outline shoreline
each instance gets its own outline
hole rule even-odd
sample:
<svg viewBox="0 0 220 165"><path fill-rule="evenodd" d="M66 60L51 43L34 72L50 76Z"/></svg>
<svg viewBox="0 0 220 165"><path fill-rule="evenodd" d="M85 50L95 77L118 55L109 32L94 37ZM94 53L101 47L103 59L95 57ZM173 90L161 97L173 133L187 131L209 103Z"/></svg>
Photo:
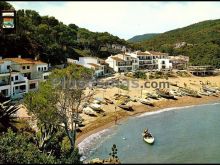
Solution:
<svg viewBox="0 0 220 165"><path fill-rule="evenodd" d="M145 105L142 104L134 106L134 110L133 112L129 112L122 110L118 111L118 115L117 113L118 118L117 123L119 123L123 121L128 119L130 117L136 117L144 113L162 111L163 109L170 108L177 108L176 110L181 107L188 106L190 106L209 103L212 102L220 101L220 97L210 96L204 96L201 98L195 98L187 96L183 96L185 97L178 98L178 100L163 100L156 102L155 103L155 107L149 107ZM115 124L115 114L111 114L105 117L97 119L84 129L82 129L82 132L78 134L76 141L77 147L79 143L81 143L85 139L91 135L99 132L105 129L112 128Z"/></svg>

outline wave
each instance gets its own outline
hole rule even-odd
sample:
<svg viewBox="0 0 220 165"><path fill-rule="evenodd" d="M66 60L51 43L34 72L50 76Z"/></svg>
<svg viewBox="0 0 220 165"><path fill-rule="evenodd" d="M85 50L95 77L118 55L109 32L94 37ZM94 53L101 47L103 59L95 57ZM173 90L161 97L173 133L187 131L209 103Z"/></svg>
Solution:
<svg viewBox="0 0 220 165"><path fill-rule="evenodd" d="M92 147L93 145L94 144L100 139L104 136L108 135L110 131L110 129L105 129L103 130L102 130L91 135L86 138L81 142L78 145L79 153L83 155L84 155L81 159L81 160L85 160L86 158L86 156L87 154L93 152L91 151L96 149ZM93 148L92 150L90 149Z"/></svg>
<svg viewBox="0 0 220 165"><path fill-rule="evenodd" d="M204 104L196 105L184 106L180 107L176 107L166 108L153 112L147 112L142 114L138 116L135 117L138 118L139 118L152 115L157 114L164 112L175 110L181 109L185 109L195 107L197 107L209 105L219 105L220 103L219 102L216 102L212 103Z"/></svg>

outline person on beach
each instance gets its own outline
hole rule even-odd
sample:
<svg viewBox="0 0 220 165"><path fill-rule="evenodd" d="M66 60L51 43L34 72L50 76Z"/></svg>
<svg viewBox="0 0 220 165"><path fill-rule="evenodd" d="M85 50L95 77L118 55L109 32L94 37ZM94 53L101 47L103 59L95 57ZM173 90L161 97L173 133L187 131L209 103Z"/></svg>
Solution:
<svg viewBox="0 0 220 165"><path fill-rule="evenodd" d="M115 126L117 123L117 114L115 117Z"/></svg>

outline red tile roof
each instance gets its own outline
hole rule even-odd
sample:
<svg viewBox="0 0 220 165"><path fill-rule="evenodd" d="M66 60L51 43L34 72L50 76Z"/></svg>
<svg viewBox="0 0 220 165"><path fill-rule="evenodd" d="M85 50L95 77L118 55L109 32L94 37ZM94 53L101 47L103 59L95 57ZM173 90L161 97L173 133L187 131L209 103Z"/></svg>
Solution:
<svg viewBox="0 0 220 165"><path fill-rule="evenodd" d="M113 59L117 61L119 61L123 62L124 60L118 57L110 57Z"/></svg>
<svg viewBox="0 0 220 165"><path fill-rule="evenodd" d="M24 64L46 64L46 63L39 60L35 60L30 58L5 58L5 60L9 60L15 62L15 63Z"/></svg>
<svg viewBox="0 0 220 165"><path fill-rule="evenodd" d="M153 51L148 51L150 54L155 55L168 55L168 53L165 53Z"/></svg>
<svg viewBox="0 0 220 165"><path fill-rule="evenodd" d="M92 63L87 63L90 65L96 68L99 68L100 66L96 64Z"/></svg>

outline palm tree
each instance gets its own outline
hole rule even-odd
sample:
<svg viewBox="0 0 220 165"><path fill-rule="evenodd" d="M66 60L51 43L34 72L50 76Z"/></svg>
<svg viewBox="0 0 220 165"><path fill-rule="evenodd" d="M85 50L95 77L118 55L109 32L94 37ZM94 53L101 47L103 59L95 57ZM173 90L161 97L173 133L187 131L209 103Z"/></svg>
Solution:
<svg viewBox="0 0 220 165"><path fill-rule="evenodd" d="M19 110L19 107L11 103L10 99L9 101L6 101L2 103L0 103L0 131L6 131L10 126L13 130L14 129L16 128L12 125L17 122L16 119L15 113Z"/></svg>

